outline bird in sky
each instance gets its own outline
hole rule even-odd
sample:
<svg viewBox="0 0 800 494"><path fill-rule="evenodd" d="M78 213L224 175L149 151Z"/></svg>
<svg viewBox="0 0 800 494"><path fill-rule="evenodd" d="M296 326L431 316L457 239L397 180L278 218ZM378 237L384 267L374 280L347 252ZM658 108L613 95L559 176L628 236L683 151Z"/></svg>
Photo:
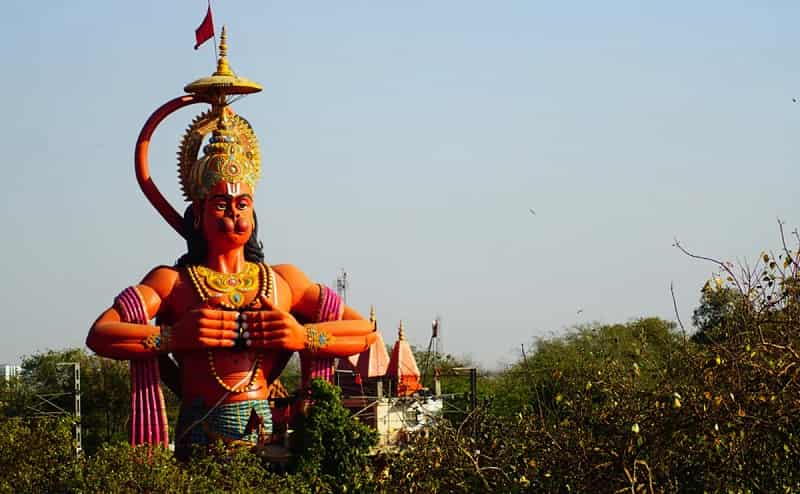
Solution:
<svg viewBox="0 0 800 494"><path fill-rule="evenodd" d="M797 103L798 101L798 99L796 98L792 98L793 103Z"/></svg>
<svg viewBox="0 0 800 494"><path fill-rule="evenodd" d="M529 211L532 215L536 215L536 213L534 209L530 208L529 207Z"/></svg>

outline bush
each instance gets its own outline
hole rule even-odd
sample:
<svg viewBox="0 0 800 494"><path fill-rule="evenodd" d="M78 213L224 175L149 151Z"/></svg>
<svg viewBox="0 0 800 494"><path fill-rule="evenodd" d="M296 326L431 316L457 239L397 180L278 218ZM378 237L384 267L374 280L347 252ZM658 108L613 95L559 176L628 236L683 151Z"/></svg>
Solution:
<svg viewBox="0 0 800 494"><path fill-rule="evenodd" d="M0 493L21 493L66 492L78 488L81 484L82 457L77 455L73 438L73 421L66 419L39 418L41 419L7 419L0 421L0 473Z"/></svg>
<svg viewBox="0 0 800 494"><path fill-rule="evenodd" d="M84 489L88 492L129 493L149 492L170 493L187 491L187 475L181 470L170 452L160 447L141 446L133 448L126 442L116 444L106 444L85 462L84 481Z"/></svg>
<svg viewBox="0 0 800 494"><path fill-rule="evenodd" d="M489 407L477 409L457 428L442 422L437 429L411 438L409 448L388 459L388 466L378 476L381 488L417 492L641 492L797 492L800 488L800 360L796 349L800 344L800 325L793 307L785 306L768 314L750 309L735 312L726 324L728 338L699 345L675 333L672 323L648 318L621 325L581 327L564 337L539 342L537 349L496 380L497 393Z"/></svg>
<svg viewBox="0 0 800 494"><path fill-rule="evenodd" d="M577 413L592 414L596 408L620 400L618 387L623 386L625 394L635 390L641 391L653 389L680 365L683 338L675 332L675 324L655 318L645 318L625 324L579 326L562 337L537 341L534 353L522 359L495 379L493 394L491 400L493 413L503 416L512 416L523 411L529 411L552 423L560 423L564 417ZM589 407L585 410L576 408L581 402Z"/></svg>
<svg viewBox="0 0 800 494"><path fill-rule="evenodd" d="M297 440L293 447L295 461L292 466L293 470L308 480L310 484L323 491L342 492L362 492L371 484L370 451L377 443L378 437L376 431L351 417L349 411L342 406L339 388L323 380L315 379L310 384L310 399L312 404L296 426L295 436Z"/></svg>

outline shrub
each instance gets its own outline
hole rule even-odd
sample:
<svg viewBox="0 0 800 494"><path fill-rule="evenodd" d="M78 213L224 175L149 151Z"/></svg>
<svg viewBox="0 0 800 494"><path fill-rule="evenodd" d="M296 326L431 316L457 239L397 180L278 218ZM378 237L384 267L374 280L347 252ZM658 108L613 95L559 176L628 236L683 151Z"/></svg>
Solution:
<svg viewBox="0 0 800 494"><path fill-rule="evenodd" d="M186 491L187 475L181 470L170 452L160 447L141 446L133 448L127 443L105 444L85 462L84 481L84 489L89 492L126 493L152 492L167 493Z"/></svg>
<svg viewBox="0 0 800 494"><path fill-rule="evenodd" d="M337 492L363 492L371 482L370 451L377 443L377 435L376 431L351 417L349 411L342 406L339 388L322 380L314 379L310 386L310 399L312 404L296 426L294 450L295 460L292 466L293 470L321 489Z"/></svg>
<svg viewBox="0 0 800 494"><path fill-rule="evenodd" d="M65 418L41 418L37 419L7 419L0 421L0 473L0 493L12 493L67 492L81 485L81 475L82 457L77 455L73 438L73 422Z"/></svg>

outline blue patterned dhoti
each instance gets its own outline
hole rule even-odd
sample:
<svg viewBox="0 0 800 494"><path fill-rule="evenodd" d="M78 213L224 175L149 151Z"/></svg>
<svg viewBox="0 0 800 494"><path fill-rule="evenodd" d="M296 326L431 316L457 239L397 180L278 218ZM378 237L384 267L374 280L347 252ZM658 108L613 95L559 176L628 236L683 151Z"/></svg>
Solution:
<svg viewBox="0 0 800 494"><path fill-rule="evenodd" d="M197 399L187 406L181 408L176 429L176 457L185 458L189 456L192 445L207 445L217 439L242 441L256 444L258 439L258 429L244 433L253 410L263 419L264 432L272 433L272 420L271 411L268 400L248 400L220 405L210 412L204 406L202 400Z"/></svg>

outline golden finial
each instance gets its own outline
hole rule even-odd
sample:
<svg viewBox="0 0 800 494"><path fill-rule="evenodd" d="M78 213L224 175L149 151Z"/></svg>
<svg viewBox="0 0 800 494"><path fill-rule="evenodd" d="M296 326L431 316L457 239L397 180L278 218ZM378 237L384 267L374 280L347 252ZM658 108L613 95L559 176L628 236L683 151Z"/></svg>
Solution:
<svg viewBox="0 0 800 494"><path fill-rule="evenodd" d="M189 93L213 96L215 100L221 100L223 105L225 96L232 94L246 94L258 92L262 90L262 86L254 81L238 77L230 68L227 58L227 40L226 27L223 25L221 36L219 51L219 55L216 71L210 76L199 79L185 86L184 90Z"/></svg>
<svg viewBox="0 0 800 494"><path fill-rule="evenodd" d="M235 75L230 68L227 59L227 41L226 26L222 27L219 49L219 55L217 69L213 76L233 76Z"/></svg>
<svg viewBox="0 0 800 494"><path fill-rule="evenodd" d="M404 331L403 321L401 319L400 321L399 328L399 332L398 339L401 340L405 340Z"/></svg>

